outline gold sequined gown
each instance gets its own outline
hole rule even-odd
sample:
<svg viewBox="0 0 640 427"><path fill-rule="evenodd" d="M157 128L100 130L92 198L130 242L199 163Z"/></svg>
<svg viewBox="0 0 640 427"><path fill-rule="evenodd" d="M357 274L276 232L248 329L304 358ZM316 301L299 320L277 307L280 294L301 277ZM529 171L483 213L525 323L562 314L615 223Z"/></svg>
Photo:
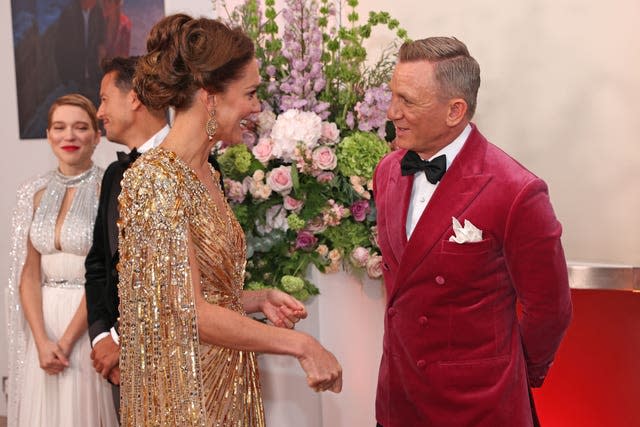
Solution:
<svg viewBox="0 0 640 427"><path fill-rule="evenodd" d="M199 341L193 289L188 256L188 240L192 239L201 276L201 286L206 301L244 314L240 300L243 284L246 248L242 230L227 203L219 210L191 168L171 152L158 148L146 153L125 173L120 198L119 282L121 349L121 417L123 426L264 426L264 415L255 353L204 344ZM213 171L213 178L220 192L217 172Z"/></svg>

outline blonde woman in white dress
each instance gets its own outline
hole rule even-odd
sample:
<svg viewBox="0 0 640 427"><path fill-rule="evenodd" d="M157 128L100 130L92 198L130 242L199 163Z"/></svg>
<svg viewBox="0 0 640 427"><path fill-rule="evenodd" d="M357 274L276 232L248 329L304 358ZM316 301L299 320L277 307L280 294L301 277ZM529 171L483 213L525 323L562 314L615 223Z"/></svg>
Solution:
<svg viewBox="0 0 640 427"><path fill-rule="evenodd" d="M47 139L58 161L58 168L31 180L20 188L12 225L13 232L9 281L10 304L8 329L9 343L9 394L8 425L32 427L45 426L95 426L102 427L117 426L110 385L94 371L91 360L84 289L84 260L91 244L93 226L97 211L99 188L103 171L92 163L91 157L100 139L95 106L86 98L75 93L57 99L49 110Z"/></svg>

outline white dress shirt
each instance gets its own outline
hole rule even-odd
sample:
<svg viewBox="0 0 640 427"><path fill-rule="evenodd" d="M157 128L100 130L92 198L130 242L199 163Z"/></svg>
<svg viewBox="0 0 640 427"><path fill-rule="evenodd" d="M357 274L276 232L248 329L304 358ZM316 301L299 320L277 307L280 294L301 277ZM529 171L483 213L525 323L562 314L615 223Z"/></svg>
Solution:
<svg viewBox="0 0 640 427"><path fill-rule="evenodd" d="M407 212L406 229L407 241L409 239L416 225L428 204L439 183L431 184L426 178L426 174L422 171L415 174L413 184L409 207ZM446 168L449 169L452 163L467 139L472 129L468 123L459 136L427 160L431 160L443 154L446 155Z"/></svg>

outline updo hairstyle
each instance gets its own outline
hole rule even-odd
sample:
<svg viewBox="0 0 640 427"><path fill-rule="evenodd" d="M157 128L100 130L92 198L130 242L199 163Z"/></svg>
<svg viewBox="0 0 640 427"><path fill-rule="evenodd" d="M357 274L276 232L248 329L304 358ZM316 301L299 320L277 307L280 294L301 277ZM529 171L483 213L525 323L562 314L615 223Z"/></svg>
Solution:
<svg viewBox="0 0 640 427"><path fill-rule="evenodd" d="M195 92L202 87L212 93L224 91L229 83L241 77L242 69L254 56L254 46L252 40L238 28L232 29L219 21L205 18L196 19L184 14L176 14L164 18L154 25L147 40L147 53L139 60L134 79L134 88L139 98L148 108L163 109L172 106L179 110L190 106Z"/></svg>

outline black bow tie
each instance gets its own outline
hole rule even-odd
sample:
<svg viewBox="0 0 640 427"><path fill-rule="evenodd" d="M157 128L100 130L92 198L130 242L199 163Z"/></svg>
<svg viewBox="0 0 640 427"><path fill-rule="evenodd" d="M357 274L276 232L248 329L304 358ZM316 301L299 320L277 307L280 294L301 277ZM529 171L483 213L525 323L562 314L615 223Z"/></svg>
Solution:
<svg viewBox="0 0 640 427"><path fill-rule="evenodd" d="M121 152L121 151L117 152L117 157L119 162L121 162L124 166L128 166L136 160L140 155L140 154L136 148L132 149L130 153Z"/></svg>
<svg viewBox="0 0 640 427"><path fill-rule="evenodd" d="M401 161L401 172L403 176L414 174L421 171L424 171L427 179L430 183L435 184L440 180L441 180L446 170L446 155L441 155L430 161L422 160L418 154L412 151L407 151L407 152Z"/></svg>

